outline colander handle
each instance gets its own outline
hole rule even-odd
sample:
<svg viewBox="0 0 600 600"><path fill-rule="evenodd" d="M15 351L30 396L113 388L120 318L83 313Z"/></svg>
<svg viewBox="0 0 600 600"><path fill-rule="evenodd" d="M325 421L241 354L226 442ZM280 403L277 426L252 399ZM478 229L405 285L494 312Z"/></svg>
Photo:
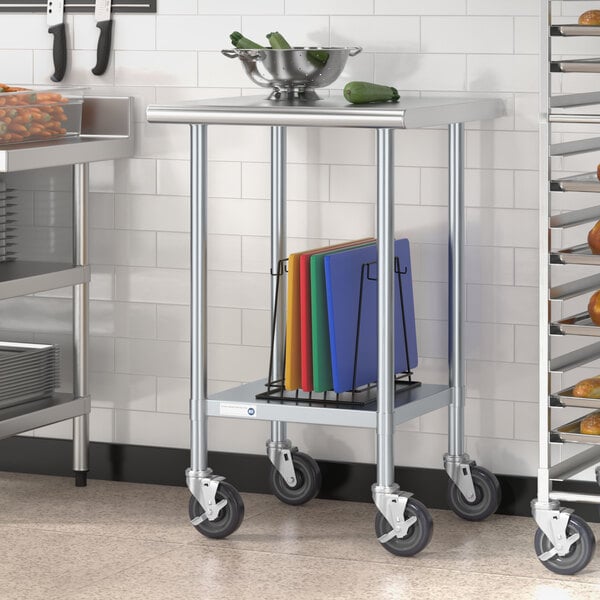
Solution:
<svg viewBox="0 0 600 600"><path fill-rule="evenodd" d="M362 52L362 47L351 47L349 51L349 56L351 56L351 57L355 56L361 52Z"/></svg>
<svg viewBox="0 0 600 600"><path fill-rule="evenodd" d="M221 50L221 52L223 55L229 58L237 58L238 56L237 52L235 50L229 49L225 49Z"/></svg>
<svg viewBox="0 0 600 600"><path fill-rule="evenodd" d="M224 55L229 58L239 58L242 60L246 60L255 62L264 60L264 54L260 50L248 49L224 49L220 51Z"/></svg>

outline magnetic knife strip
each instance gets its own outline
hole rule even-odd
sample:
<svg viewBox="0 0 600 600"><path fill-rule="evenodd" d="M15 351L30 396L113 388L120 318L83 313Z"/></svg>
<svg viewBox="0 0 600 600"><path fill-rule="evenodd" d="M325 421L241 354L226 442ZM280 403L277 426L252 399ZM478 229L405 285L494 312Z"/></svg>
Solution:
<svg viewBox="0 0 600 600"><path fill-rule="evenodd" d="M157 7L157 0L112 0L112 12L135 13L156 13ZM45 13L47 9L47 2L43 0L0 0L0 12L38 12ZM64 9L67 13L79 12L83 13L87 12L94 13L95 0L65 0Z"/></svg>

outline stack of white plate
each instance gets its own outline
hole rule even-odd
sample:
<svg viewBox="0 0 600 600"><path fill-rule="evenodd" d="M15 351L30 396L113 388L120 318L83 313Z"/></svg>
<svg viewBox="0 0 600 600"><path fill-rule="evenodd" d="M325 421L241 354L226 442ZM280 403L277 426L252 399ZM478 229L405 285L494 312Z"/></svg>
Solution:
<svg viewBox="0 0 600 600"><path fill-rule="evenodd" d="M52 345L0 342L0 408L11 406L38 399L51 396L59 383L59 355L58 348Z"/></svg>

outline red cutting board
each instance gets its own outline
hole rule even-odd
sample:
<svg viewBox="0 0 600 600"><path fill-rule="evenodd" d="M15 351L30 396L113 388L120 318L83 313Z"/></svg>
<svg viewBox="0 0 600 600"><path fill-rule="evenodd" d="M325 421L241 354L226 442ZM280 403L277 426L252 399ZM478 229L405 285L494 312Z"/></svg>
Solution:
<svg viewBox="0 0 600 600"><path fill-rule="evenodd" d="M300 303L299 307L300 319L300 346L301 380L302 391L309 392L314 390L313 378L312 333L311 292L310 269L310 257L315 254L323 252L361 245L371 240L370 237L358 240L334 245L311 250L300 254L300 274L299 278L300 290Z"/></svg>

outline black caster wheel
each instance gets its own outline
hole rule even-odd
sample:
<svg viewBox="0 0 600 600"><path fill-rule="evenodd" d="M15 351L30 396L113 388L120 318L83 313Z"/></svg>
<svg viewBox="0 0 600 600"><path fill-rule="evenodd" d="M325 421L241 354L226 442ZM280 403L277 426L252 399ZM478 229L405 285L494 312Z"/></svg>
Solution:
<svg viewBox="0 0 600 600"><path fill-rule="evenodd" d="M447 501L453 511L460 517L466 520L473 521L480 521L485 519L496 512L500 504L501 498L501 494L500 485L495 475L485 468L478 466L472 466L471 471L476 497L473 502L467 501L459 489L452 480L449 481L447 492Z"/></svg>
<svg viewBox="0 0 600 600"><path fill-rule="evenodd" d="M215 499L217 503L224 499L227 500L227 504L221 509L217 518L213 521L205 520L199 524L194 526L196 530L205 536L210 538L219 539L227 537L238 529L242 522L244 517L244 504L242 498L237 490L231 485L225 481L221 481L218 486ZM189 515L191 520L202 515L204 511L194 496L191 496L189 503Z"/></svg>
<svg viewBox="0 0 600 600"><path fill-rule="evenodd" d="M595 537L591 529L587 523L577 515L572 514L567 525L567 537L579 532L580 538L571 547L570 552L565 556L560 556L556 555L545 561L541 561L544 566L549 570L562 575L573 575L585 568L591 560L594 554L596 542ZM535 533L534 544L535 550L538 557L552 548L552 544L542 530L538 528Z"/></svg>
<svg viewBox="0 0 600 600"><path fill-rule="evenodd" d="M321 473L318 465L312 457L302 452L292 452L292 458L297 481L295 487L290 487L276 469L272 466L270 474L270 487L274 495L283 502L290 505L301 505L306 503L315 497L319 492L321 485Z"/></svg>
<svg viewBox="0 0 600 600"><path fill-rule="evenodd" d="M425 548L430 542L433 532L433 522L430 514L425 506L419 501L411 497L407 503L405 510L405 519L415 516L417 520L409 529L407 535L403 538L394 537L382 545L387 551L398 556L414 556ZM375 518L375 528L377 539L390 532L392 528L382 513L378 511Z"/></svg>

